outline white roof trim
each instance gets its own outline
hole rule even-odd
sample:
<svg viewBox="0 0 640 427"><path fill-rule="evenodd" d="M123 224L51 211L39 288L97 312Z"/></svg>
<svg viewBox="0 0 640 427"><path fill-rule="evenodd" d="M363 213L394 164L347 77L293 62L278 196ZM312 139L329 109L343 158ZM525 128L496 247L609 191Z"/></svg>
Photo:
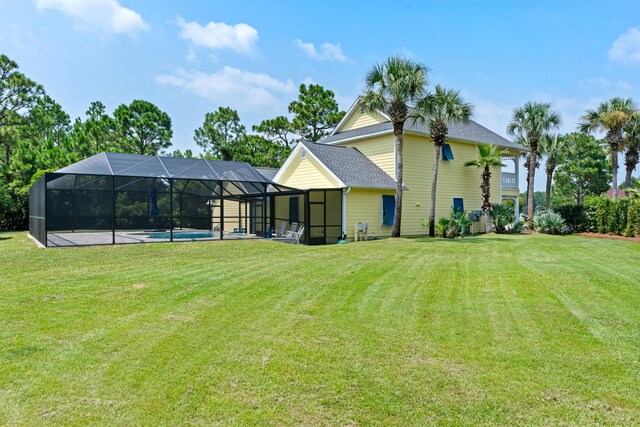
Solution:
<svg viewBox="0 0 640 427"><path fill-rule="evenodd" d="M393 134L393 129L388 129L386 130L349 137L342 139L324 143L327 145L335 145L368 138L388 134ZM448 135L446 140L450 140L477 145L484 143L461 137ZM404 129L403 133L430 137L430 133L408 129ZM520 152L527 152L527 148L520 148L499 144L493 144L499 147Z"/></svg>
<svg viewBox="0 0 640 427"><path fill-rule="evenodd" d="M284 185L279 182L279 180L284 173L285 170L289 167L295 156L299 154L302 148L306 149L307 154L314 158L319 164L323 168L329 173L331 177L337 181L339 187L343 188L347 186L322 162L320 160L312 151L305 146L303 142L299 142L291 153L283 165L277 173L273 179L273 181L279 184Z"/></svg>
<svg viewBox="0 0 640 427"><path fill-rule="evenodd" d="M347 111L345 115L332 131L330 135L335 135L338 131L344 124L357 110L357 106L359 105L362 98L358 97ZM389 121L391 121L390 117L382 111L376 109L375 111L383 117Z"/></svg>
<svg viewBox="0 0 640 427"><path fill-rule="evenodd" d="M361 98L359 96L352 104L345 115L335 127L331 133L330 134L330 135L334 135L342 126L354 112L356 108L355 108L359 103Z"/></svg>
<svg viewBox="0 0 640 427"><path fill-rule="evenodd" d="M334 145L346 142L363 139L382 135L393 133L393 129L387 129L389 130L385 130L377 132L360 135L355 136L342 139L324 143L322 144L330 145ZM321 140L320 143L322 143Z"/></svg>

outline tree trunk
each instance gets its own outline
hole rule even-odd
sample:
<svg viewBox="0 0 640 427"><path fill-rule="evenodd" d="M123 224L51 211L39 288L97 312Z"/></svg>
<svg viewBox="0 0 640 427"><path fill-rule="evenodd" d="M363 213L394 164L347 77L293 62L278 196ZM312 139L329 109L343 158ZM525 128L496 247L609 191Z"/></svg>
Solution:
<svg viewBox="0 0 640 427"><path fill-rule="evenodd" d="M636 167L639 161L639 155L638 150L634 150L633 148L628 148L625 154L625 162L626 170L625 183L624 185L625 189L631 187L632 174Z"/></svg>
<svg viewBox="0 0 640 427"><path fill-rule="evenodd" d="M533 229L533 217L534 211L533 200L535 172L536 168L537 154L537 139L533 139L530 141L531 151L529 157L528 180L528 191L527 198L528 206L527 213L528 217L527 222L527 228L531 230Z"/></svg>
<svg viewBox="0 0 640 427"><path fill-rule="evenodd" d="M579 182L578 185L578 198L577 202L578 206L582 206L583 204L583 186L582 182Z"/></svg>
<svg viewBox="0 0 640 427"><path fill-rule="evenodd" d="M550 200L553 174L555 169L555 162L548 159L547 161L546 172L547 177L546 184L546 192L545 209L548 211L550 208Z"/></svg>
<svg viewBox="0 0 640 427"><path fill-rule="evenodd" d="M434 238L435 234L435 218L436 200L437 182L439 163L441 150L441 146L434 142L434 152L433 171L432 175L431 196L430 208L429 219L429 236Z"/></svg>
<svg viewBox="0 0 640 427"><path fill-rule="evenodd" d="M486 233L490 233L492 232L492 228L490 218L490 211L485 211L484 213L485 221L485 225Z"/></svg>
<svg viewBox="0 0 640 427"><path fill-rule="evenodd" d="M618 179L617 180L618 168L618 155L617 146L611 146L611 153L612 175L612 186L613 190L612 195L612 199L615 200L617 199Z"/></svg>
<svg viewBox="0 0 640 427"><path fill-rule="evenodd" d="M404 121L402 122L393 122L393 126L396 152L396 170L397 176L395 204L394 220L391 237L396 238L400 237L401 233L402 200L403 188L403 131Z"/></svg>
<svg viewBox="0 0 640 427"><path fill-rule="evenodd" d="M611 131L607 136L611 151L612 178L612 186L613 190L612 195L612 199L615 200L617 199L618 182L618 151L619 145L622 140L622 133L620 129L616 131Z"/></svg>
<svg viewBox="0 0 640 427"><path fill-rule="evenodd" d="M490 199L490 179L491 175L489 166L485 166L482 175L482 183L481 187L483 199L483 203L482 208L484 212L485 216L485 233L491 233L490 210L491 206Z"/></svg>

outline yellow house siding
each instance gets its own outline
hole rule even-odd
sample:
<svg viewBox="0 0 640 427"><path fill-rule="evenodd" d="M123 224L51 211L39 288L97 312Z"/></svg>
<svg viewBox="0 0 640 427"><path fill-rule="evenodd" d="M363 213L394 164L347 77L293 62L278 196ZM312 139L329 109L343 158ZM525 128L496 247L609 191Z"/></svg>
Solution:
<svg viewBox="0 0 640 427"><path fill-rule="evenodd" d="M394 195L395 191L356 189L352 188L346 195L346 230L348 240L354 240L354 225L361 223L368 223L368 235L370 238L379 237L390 237L391 233L391 227L385 226L381 226L382 198L382 194Z"/></svg>
<svg viewBox="0 0 640 427"><path fill-rule="evenodd" d="M361 140L347 142L339 145L354 147L364 154L367 157L390 176L394 178L395 172L394 139L392 134L387 134Z"/></svg>
<svg viewBox="0 0 640 427"><path fill-rule="evenodd" d="M280 184L291 187L301 189L326 188L339 188L340 186L338 181L316 160L308 153L306 158L302 159L300 155L296 155L283 174L278 180Z"/></svg>
<svg viewBox="0 0 640 427"><path fill-rule="evenodd" d="M404 175L403 180L407 188L403 194L403 203L402 234L407 235L425 234L426 230L421 226L421 219L428 218L430 201L433 164L433 145L430 138L416 135L405 135L404 156ZM454 157L453 161L441 161L439 168L436 201L436 219L449 215L454 197L461 197L464 203L464 207L467 213L481 208L482 198L480 187L481 181L481 172L478 168L470 167L464 167L464 163L477 158L477 152L476 145L462 142L449 140ZM500 199L500 170L495 168L492 172L491 185L491 201L496 204ZM482 220L473 224L472 232L479 232L484 231L484 224Z"/></svg>
<svg viewBox="0 0 640 427"><path fill-rule="evenodd" d="M224 200L224 214L225 218L224 223L224 232L232 232L234 228L240 228L240 223L242 223L242 228L249 228L246 223L245 218L249 218L245 211L245 204L232 200ZM213 220L213 226L219 226L221 213L219 200L218 200L212 210ZM240 220L239 216L243 217Z"/></svg>
<svg viewBox="0 0 640 427"><path fill-rule="evenodd" d="M274 197L274 202L275 204L274 209L275 219L274 217L275 227L278 231L282 222L287 222L287 230L289 230L291 225L289 222L289 211L290 199L297 197L298 203L299 222L304 222L304 197L301 193L300 195L292 196L287 195L285 196L278 196Z"/></svg>
<svg viewBox="0 0 640 427"><path fill-rule="evenodd" d="M430 137L405 133L403 154L404 162L404 175L403 180L407 189L403 193L402 235L426 235L427 231L421 224L421 219L428 218L430 202L433 161L433 146ZM464 166L464 162L477 159L477 149L475 144L461 141L449 140L454 156L454 161L440 161L436 205L436 219L449 215L454 197L462 197L466 213L481 209L482 201L481 188L481 171L477 168ZM347 232L350 237L353 233L353 224L359 221L370 222L370 235L389 236L391 232L390 227L379 227L382 194L394 194L393 190L387 193L352 189L347 196ZM393 135L385 135L341 144L357 148L384 170L393 178L395 163L393 149ZM497 204L500 200L500 169L493 169L491 181L491 202ZM473 223L472 232L484 232L484 223L482 219ZM349 200L354 200L355 207L350 206ZM371 217L375 217L375 222L371 222Z"/></svg>
<svg viewBox="0 0 640 427"><path fill-rule="evenodd" d="M362 113L357 109L343 124L339 129L340 132L359 128L389 121L385 117L380 114L376 112L368 113Z"/></svg>

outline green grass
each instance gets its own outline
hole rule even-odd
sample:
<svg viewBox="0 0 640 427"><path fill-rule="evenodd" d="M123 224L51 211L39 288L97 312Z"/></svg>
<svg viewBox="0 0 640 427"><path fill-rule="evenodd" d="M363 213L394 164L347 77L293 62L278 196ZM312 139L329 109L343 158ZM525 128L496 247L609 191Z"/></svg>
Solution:
<svg viewBox="0 0 640 427"><path fill-rule="evenodd" d="M457 240L403 239L321 247L295 246L263 241L178 243L37 250L24 233L0 233L0 424L205 425L611 425L640 424L640 244L578 237L528 236L487 236Z"/></svg>

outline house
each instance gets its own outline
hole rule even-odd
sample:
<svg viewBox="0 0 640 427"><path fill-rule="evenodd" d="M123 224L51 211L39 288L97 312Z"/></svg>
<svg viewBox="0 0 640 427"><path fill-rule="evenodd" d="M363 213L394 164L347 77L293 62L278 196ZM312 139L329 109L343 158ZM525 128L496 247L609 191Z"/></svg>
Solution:
<svg viewBox="0 0 640 427"><path fill-rule="evenodd" d="M280 169L255 168L245 163L117 153L100 153L54 172L45 173L31 187L29 193L30 234L43 246L71 246L87 244L106 244L209 239L272 238L283 225L290 231L297 222L299 242L312 245L334 243L343 236L350 240L390 236L394 218L396 181L394 136L389 118L380 112L362 113L357 101L331 134L318 143L299 143ZM465 162L476 158L478 143L496 144L509 152L504 162L513 164L511 170L495 171L492 177L492 201L518 200L518 157L524 148L498 135L475 122L449 125L448 143L444 148L439 174L436 217L447 216L452 206L476 213L481 207L481 174L477 168L464 167ZM433 150L427 126L409 122L405 124L404 149L404 175L402 236L415 236L427 234L421 222L429 214ZM471 232L484 232L484 224L476 214Z"/></svg>
<svg viewBox="0 0 640 427"><path fill-rule="evenodd" d="M360 110L360 101L357 100L331 134L318 143L299 143L273 178L278 184L304 190L333 189L342 191L342 233L350 240L361 236L359 230L366 231L367 238L391 236L395 204L396 175L395 146L392 125L388 116L381 112L365 113ZM477 157L476 144L495 144L508 152L503 161L507 167L493 173L491 186L493 203L514 199L517 210L519 172L518 157L526 149L473 121L466 123L450 123L447 144L444 148L439 170L436 210L436 218L448 216L452 206L460 207L469 213L480 210L482 201L480 188L481 180L480 172L477 168L464 167L464 163ZM405 124L403 153L404 157L402 236L424 235L428 232L420 223L429 213L433 160L433 145L426 125L408 120ZM478 219L472 225L472 232L484 232L484 223Z"/></svg>
<svg viewBox="0 0 640 427"><path fill-rule="evenodd" d="M615 189L610 188L606 193L606 197L609 199L613 199L614 192L615 190L616 197L618 199L627 197L627 193L624 189L620 189L614 190Z"/></svg>

